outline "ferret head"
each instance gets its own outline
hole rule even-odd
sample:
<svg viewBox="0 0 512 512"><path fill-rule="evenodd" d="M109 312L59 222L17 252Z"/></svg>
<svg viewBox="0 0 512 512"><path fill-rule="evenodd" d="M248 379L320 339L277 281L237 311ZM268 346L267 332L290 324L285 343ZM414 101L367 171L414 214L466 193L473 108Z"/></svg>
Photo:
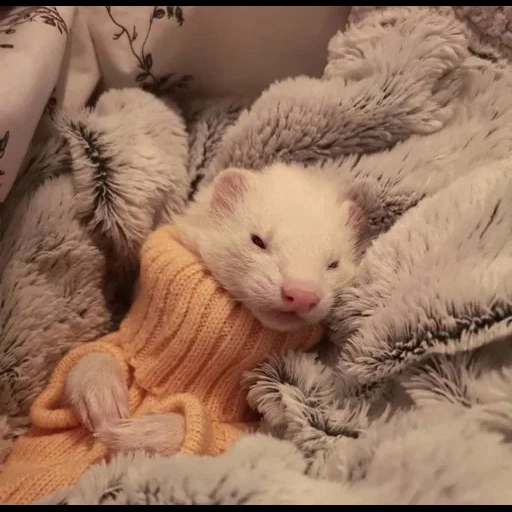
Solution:
<svg viewBox="0 0 512 512"><path fill-rule="evenodd" d="M334 180L319 170L281 164L275 164L259 172L237 169L227 169L218 175L205 194L177 226L183 231L184 241L199 254L218 282L237 299L245 304L264 325L274 329L285 331L320 322L328 315L337 293L352 281L356 268L358 239L363 219L362 210L346 196Z"/></svg>

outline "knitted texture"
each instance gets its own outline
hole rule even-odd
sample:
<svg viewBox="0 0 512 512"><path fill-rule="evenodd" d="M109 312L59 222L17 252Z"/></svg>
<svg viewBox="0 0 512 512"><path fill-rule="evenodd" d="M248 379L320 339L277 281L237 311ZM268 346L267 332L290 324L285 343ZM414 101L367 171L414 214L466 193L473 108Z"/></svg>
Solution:
<svg viewBox="0 0 512 512"><path fill-rule="evenodd" d="M61 407L66 377L75 364L88 353L108 353L121 364L129 390L130 412L135 417L150 413L174 412L184 414L186 435L180 452L191 454L218 455L242 434L252 430L256 419L246 403L246 393L240 385L242 374L265 360L269 355L290 350L306 350L319 341L322 333L319 326L289 333L274 331L265 327L244 307L229 296L215 281L197 257L182 246L173 227L162 227L149 236L142 250L139 293L130 311L117 332L108 335L96 342L81 346L67 354L57 366L47 387L35 401L31 410L32 427L28 434L17 440L0 476L0 503L28 504L62 487L73 484L90 466L109 455L103 445L81 426L70 409Z"/></svg>

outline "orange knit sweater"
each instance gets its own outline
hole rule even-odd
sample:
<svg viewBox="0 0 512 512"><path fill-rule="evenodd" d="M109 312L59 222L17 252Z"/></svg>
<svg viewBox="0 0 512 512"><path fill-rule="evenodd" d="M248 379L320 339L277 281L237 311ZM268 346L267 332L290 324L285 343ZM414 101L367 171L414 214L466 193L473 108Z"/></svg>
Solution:
<svg viewBox="0 0 512 512"><path fill-rule="evenodd" d="M107 353L116 358L123 368L129 390L130 412L134 416L150 413L178 412L185 416L185 437L181 452L208 455L219 454L243 433L250 431L255 419L247 406L245 393L240 384L242 373L253 368L270 354L291 349L309 349L321 338L320 327L309 328L299 332L283 333L266 329L241 304L234 301L217 284L200 261L180 244L173 228L164 226L150 235L142 250L139 293L130 311L117 332L108 335L98 341L81 346L67 354L56 368L47 387L35 401L31 410L32 427L28 434L18 438L0 476L0 503L24 504L31 503L60 488L72 484L92 465L108 456L105 447L79 424L71 410L62 407L61 402L66 378L70 370L83 356L96 352Z"/></svg>

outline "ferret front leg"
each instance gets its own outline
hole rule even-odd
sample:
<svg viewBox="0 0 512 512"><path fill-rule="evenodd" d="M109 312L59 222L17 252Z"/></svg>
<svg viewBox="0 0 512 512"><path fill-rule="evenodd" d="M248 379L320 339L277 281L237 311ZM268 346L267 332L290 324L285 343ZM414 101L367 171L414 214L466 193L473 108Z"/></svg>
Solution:
<svg viewBox="0 0 512 512"><path fill-rule="evenodd" d="M138 450L142 450L150 453L168 456L176 454L182 445L185 437L185 421L182 415L173 413L143 415L139 418L121 420L105 426L97 432L96 436L112 451L119 452Z"/></svg>
<svg viewBox="0 0 512 512"><path fill-rule="evenodd" d="M99 353L92 353L82 358L69 373L65 385L65 400L72 408L76 416L87 429L94 432L116 421L129 417L129 408L128 391L121 366L111 355Z"/></svg>

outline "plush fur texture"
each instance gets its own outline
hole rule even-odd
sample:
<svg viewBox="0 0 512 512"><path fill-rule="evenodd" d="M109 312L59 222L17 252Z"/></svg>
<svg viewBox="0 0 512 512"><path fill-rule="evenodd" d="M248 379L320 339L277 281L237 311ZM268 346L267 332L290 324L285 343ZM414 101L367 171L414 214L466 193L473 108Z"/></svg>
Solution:
<svg viewBox="0 0 512 512"><path fill-rule="evenodd" d="M406 8L412 11L435 9L439 15L459 19L468 40L468 48L471 54L491 62L495 65L506 68L512 56L512 6L431 6L425 7L413 6ZM372 18L376 19L382 16L387 16L397 8L390 6L352 6L348 20L350 24L368 23Z"/></svg>
<svg viewBox="0 0 512 512"><path fill-rule="evenodd" d="M384 150L414 134L425 134L437 131L452 117L454 104L451 100L461 91L464 74L460 65L467 53L466 42L458 24L451 19L417 25L417 19L411 17L394 26L380 27L359 36L357 27L347 33L339 33L331 42L330 60L323 81L305 77L292 78L273 85L254 103L249 111L242 113L236 124L225 134L217 158L212 162L210 176L227 167L240 167L260 169L276 160L307 164L351 154L366 153ZM359 50L352 50L347 60L354 60L353 64L337 66L335 62L336 56L350 49L353 37L358 40ZM384 32L389 46L382 46L381 39ZM412 46L401 44L412 37Z"/></svg>
<svg viewBox="0 0 512 512"><path fill-rule="evenodd" d="M100 97L93 111L85 110L73 119L61 119L57 126L68 143L73 165L73 182L76 193L77 215L98 244L107 249L117 265L127 265L130 270L137 264L139 250L143 240L156 224L169 222L173 215L183 210L187 189L186 159L188 155L187 136L180 111L173 104L169 106L149 95L143 95L136 89L110 91Z"/></svg>
<svg viewBox="0 0 512 512"><path fill-rule="evenodd" d="M209 458L180 455L169 458L150 456L141 452L119 455L110 462L97 465L90 470L70 489L63 489L42 500L39 504L96 505L313 505L410 504L428 505L487 504L511 504L512 494L509 484L512 468L510 449L502 444L500 435L492 432L483 433L478 424L485 419L455 406L445 406L441 414L438 408L433 416L429 410L397 416L395 421L374 428L359 440L338 447L338 453L327 462L328 478L318 479L308 475L308 461L293 444L259 434L243 438L222 456Z"/></svg>
<svg viewBox="0 0 512 512"><path fill-rule="evenodd" d="M290 444L262 435L253 435L242 439L223 455L213 458L178 455L171 458L152 457L140 452L118 456L108 464L100 464L88 471L73 488L61 490L43 500L39 504L100 505L229 505L335 504L345 500L338 485L328 482L320 482L304 474L306 463L298 450ZM281 478L275 479L277 473Z"/></svg>
<svg viewBox="0 0 512 512"><path fill-rule="evenodd" d="M184 151L184 124L176 111L136 90L102 97L114 110L85 113L77 120L60 120L57 126L67 141L59 155L63 163L42 185L28 174L43 176L49 160L38 156L24 176L31 188L5 205L2 214L2 249L7 251L0 294L6 305L0 312L0 338L4 370L20 388L11 393L6 377L0 380L7 413L21 418L62 351L113 328L112 308L124 309L104 289L121 291L137 267L133 257L144 231L159 223L159 213L149 205L166 203L169 212L179 211L191 192L229 165L259 169L277 160L337 169L350 183L350 195L364 205L374 241L360 270L360 286L347 290L334 308L332 341L336 349L325 355L331 366L309 354L273 360L247 377L250 403L264 415L268 430L285 441L249 437L217 460L120 458L92 469L78 485L48 499L49 503L280 503L509 503L509 450L503 444L509 437L507 340L510 335L510 244L502 234L510 228L510 184L506 169L511 144L510 75L485 60L468 56L468 41L459 21L430 10L396 9L337 35L331 42L326 76L321 81L300 77L272 85L248 110L241 101L226 102L187 112L190 152ZM36 246L38 256L48 256L47 241L58 238L57 251L66 249L67 230L84 242L63 274L53 277L52 269L63 257L58 252L34 271L16 264ZM41 301L15 309L25 294L12 283L32 278L41 275ZM60 204L36 197L49 189L70 201L60 208L38 210L38 215L15 215L28 205ZM130 192L115 178L119 172L151 184L143 200L130 201ZM99 306L84 330L55 318L56 313L70 319L88 301ZM38 247L35 228L20 239L21 226L38 225L43 214L57 219ZM146 159L148 143L174 169L166 175ZM149 101L174 129L161 139L155 131L156 110L146 114ZM54 286L70 307L65 314L46 298ZM134 131L119 139L110 135L110 126ZM128 110L118 98L126 93L131 103ZM84 246L98 254L87 258ZM175 158L183 153L183 167ZM27 329L21 318L33 322Z"/></svg>

